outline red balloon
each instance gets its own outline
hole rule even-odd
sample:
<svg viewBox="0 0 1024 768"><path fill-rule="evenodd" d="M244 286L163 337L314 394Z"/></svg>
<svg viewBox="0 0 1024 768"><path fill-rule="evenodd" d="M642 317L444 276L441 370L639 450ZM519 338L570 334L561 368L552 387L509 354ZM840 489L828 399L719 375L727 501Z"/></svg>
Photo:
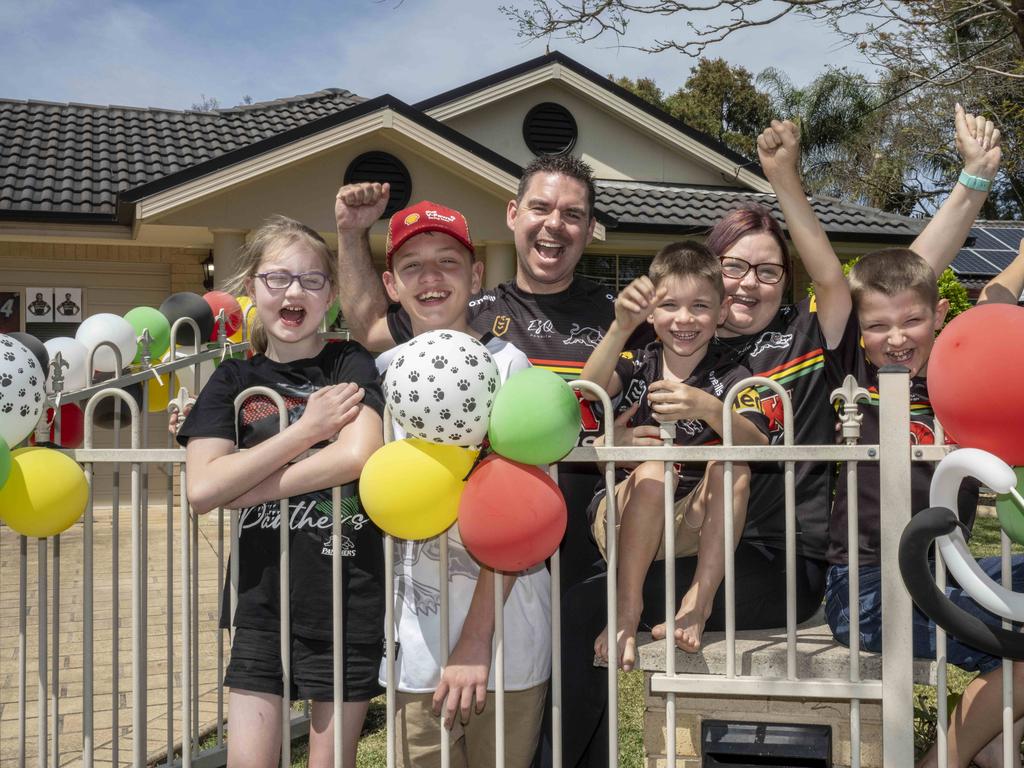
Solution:
<svg viewBox="0 0 1024 768"><path fill-rule="evenodd" d="M84 439L84 413L76 403L63 403L60 409L60 429L61 437L59 445L64 448L72 449L81 447ZM55 442L55 430L56 426L53 422L54 408L47 408L46 421L50 423L49 434L49 439L51 443ZM30 438L30 445L36 443L34 431Z"/></svg>
<svg viewBox="0 0 1024 768"><path fill-rule="evenodd" d="M1003 304L988 304L973 308L953 319L940 333L933 348L928 365L928 393L934 412L951 439L963 446L987 450L1013 466L1024 465L1024 402L1018 394L1024 380L1024 308Z"/></svg>
<svg viewBox="0 0 1024 768"><path fill-rule="evenodd" d="M472 472L465 486L459 506L458 525L462 542L473 556L482 563L498 571L518 572L536 565L552 555L563 538L567 521L566 503L558 486L547 474L535 466L518 463L497 455L490 455Z"/></svg>
<svg viewBox="0 0 1024 768"><path fill-rule="evenodd" d="M218 341L218 328L216 319L221 309L225 310L226 323L225 332L228 337L240 328L242 321L242 310L236 298L228 293L221 291L210 291L203 295L203 299L209 305L215 320L214 326L209 341Z"/></svg>

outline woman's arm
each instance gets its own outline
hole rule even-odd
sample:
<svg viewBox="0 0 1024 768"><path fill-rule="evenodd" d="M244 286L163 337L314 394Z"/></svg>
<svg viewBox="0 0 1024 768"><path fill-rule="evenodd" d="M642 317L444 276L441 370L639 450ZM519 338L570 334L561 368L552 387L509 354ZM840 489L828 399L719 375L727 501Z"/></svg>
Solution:
<svg viewBox="0 0 1024 768"><path fill-rule="evenodd" d="M936 214L912 244L911 249L928 261L937 277L950 265L964 243L977 216L989 192L969 188L963 184L957 183ZM956 143L966 174L992 181L997 173L1001 156L999 131L990 120L965 112L962 106L957 103L954 118Z"/></svg>
<svg viewBox="0 0 1024 768"><path fill-rule="evenodd" d="M760 163L775 192L793 243L814 285L819 324L829 348L833 348L841 338L852 308L852 303L848 284L839 261L826 235L803 190L799 174L799 131L794 123L787 121L775 121L758 137L757 144Z"/></svg>
<svg viewBox="0 0 1024 768"><path fill-rule="evenodd" d="M345 484L357 479L370 455L383 445L381 417L369 407L358 407L358 414L353 421L342 428L335 441L300 461L285 466L277 470L239 497L225 505L232 508L242 508L266 501L296 496L301 494Z"/></svg>
<svg viewBox="0 0 1024 768"><path fill-rule="evenodd" d="M187 489L190 502L197 513L202 514L235 500L259 484L263 478L283 467L313 445L334 437L342 427L356 416L355 406L362 400L362 390L353 383L329 386L319 389L310 396L302 417L281 432L249 449L238 451L232 441L222 438L191 438L186 448Z"/></svg>

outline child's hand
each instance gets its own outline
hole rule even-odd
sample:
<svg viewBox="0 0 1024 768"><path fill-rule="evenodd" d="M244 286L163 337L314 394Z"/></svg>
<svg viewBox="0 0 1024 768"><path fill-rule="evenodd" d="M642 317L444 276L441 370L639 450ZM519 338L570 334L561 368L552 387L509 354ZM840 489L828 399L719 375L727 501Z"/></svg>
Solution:
<svg viewBox="0 0 1024 768"><path fill-rule="evenodd" d="M980 115L967 114L959 102L955 108L955 129L957 150L964 162L964 170L969 174L991 180L997 173L1001 157L1000 141L1001 134L992 121Z"/></svg>
<svg viewBox="0 0 1024 768"><path fill-rule="evenodd" d="M714 411L722 405L716 398L704 391L678 381L660 380L651 384L647 396L656 417L662 421L673 421L683 419L697 419L707 421L709 413L713 415Z"/></svg>
<svg viewBox="0 0 1024 768"><path fill-rule="evenodd" d="M640 325L653 311L658 304L664 297L667 289L663 286L655 289L653 282L645 275L635 279L620 292L614 303L615 319L619 326L630 331Z"/></svg>
<svg viewBox="0 0 1024 768"><path fill-rule="evenodd" d="M390 187L389 183L376 183L366 182L346 185L340 188L336 197L335 213L338 231L349 230L360 231L369 229L383 214L389 199Z"/></svg>
<svg viewBox="0 0 1024 768"><path fill-rule="evenodd" d="M475 643L460 637L441 673L440 680L432 701L434 715L439 715L444 711L444 726L450 730L454 725L456 713L460 711L462 724L468 722L472 708L479 714L485 706L491 656L491 642Z"/></svg>
<svg viewBox="0 0 1024 768"><path fill-rule="evenodd" d="M307 430L312 444L334 438L344 426L354 420L358 413L365 390L352 383L344 383L321 388L313 393L309 398L304 412L296 424Z"/></svg>
<svg viewBox="0 0 1024 768"><path fill-rule="evenodd" d="M789 120L781 121L773 120L770 127L766 128L757 138L757 149L759 161L765 174L770 180L779 173L788 172L796 174L799 168L800 144L800 132L796 124Z"/></svg>

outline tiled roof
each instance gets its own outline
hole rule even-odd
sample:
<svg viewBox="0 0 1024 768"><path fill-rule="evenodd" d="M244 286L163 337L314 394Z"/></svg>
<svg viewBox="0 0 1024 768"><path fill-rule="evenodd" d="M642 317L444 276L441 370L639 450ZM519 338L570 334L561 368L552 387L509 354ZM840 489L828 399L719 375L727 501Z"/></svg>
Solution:
<svg viewBox="0 0 1024 768"><path fill-rule="evenodd" d="M115 215L117 192L144 184L230 151L335 113L365 100L343 89L329 89L306 95L209 112L27 101L0 100L0 210L8 218L22 214L110 217Z"/></svg>
<svg viewBox="0 0 1024 768"><path fill-rule="evenodd" d="M782 216L774 195L744 190L685 186L648 182L597 180L597 207L617 223L609 226L620 231L652 231L677 232L681 234L701 232L711 227L726 213L743 202L757 202L771 208L781 222ZM926 221L885 213L878 210L833 199L811 198L812 206L830 237L837 240L875 241L896 243L911 242L925 225Z"/></svg>

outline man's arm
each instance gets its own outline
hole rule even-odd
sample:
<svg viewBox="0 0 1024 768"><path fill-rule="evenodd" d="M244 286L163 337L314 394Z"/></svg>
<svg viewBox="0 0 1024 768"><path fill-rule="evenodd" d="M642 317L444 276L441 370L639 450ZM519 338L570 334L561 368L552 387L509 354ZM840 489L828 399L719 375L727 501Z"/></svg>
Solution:
<svg viewBox="0 0 1024 768"><path fill-rule="evenodd" d="M977 216L988 195L987 191L971 189L958 182L936 214L912 244L911 249L928 261L937 277L949 266L964 243ZM962 106L957 103L954 118L957 149L964 162L964 172L972 176L991 181L997 173L1001 156L999 131L990 120L965 112Z"/></svg>
<svg viewBox="0 0 1024 768"><path fill-rule="evenodd" d="M373 267L369 239L369 230L382 214L388 201L390 189L387 183L360 183L343 186L337 193L335 208L338 237L338 291L342 312L354 338L372 351L382 351L394 346L395 342L388 327L386 318L388 303L380 276Z"/></svg>

